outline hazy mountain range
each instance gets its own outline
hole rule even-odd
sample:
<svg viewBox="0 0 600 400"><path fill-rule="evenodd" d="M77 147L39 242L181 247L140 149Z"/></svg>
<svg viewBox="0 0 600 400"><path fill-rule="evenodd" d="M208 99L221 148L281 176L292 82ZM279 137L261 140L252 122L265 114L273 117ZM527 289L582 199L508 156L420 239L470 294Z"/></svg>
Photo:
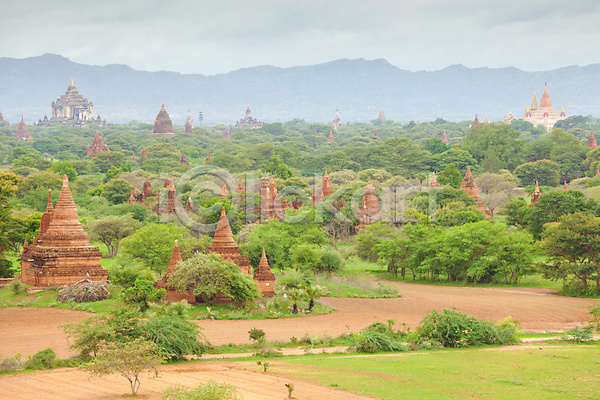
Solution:
<svg viewBox="0 0 600 400"><path fill-rule="evenodd" d="M147 72L135 70L125 65L93 66L75 63L61 56L47 54L24 59L0 58L0 110L11 123L16 123L22 114L28 124L50 114L50 103L66 91L72 75L79 93L93 101L95 115L99 114L109 122L122 122L133 120L153 122L163 102L176 125L182 125L189 108L197 121L198 111L203 112L207 124L233 124L245 115L246 105L250 105L254 117L265 122L285 121L297 118L318 122L331 122L338 108L343 122L368 121L375 119L382 108L388 119L401 122L434 120L439 117L454 121L471 120L477 112L481 120L486 113L491 120L499 120L510 111L519 118L535 92L540 99L546 81L553 106L559 111L564 106L567 115L600 115L600 64L573 66L542 72L528 72L513 68L470 68L460 65L450 66L442 70L413 72L400 69L383 60L339 60L317 65L286 68L261 66L210 76L172 72Z"/></svg>

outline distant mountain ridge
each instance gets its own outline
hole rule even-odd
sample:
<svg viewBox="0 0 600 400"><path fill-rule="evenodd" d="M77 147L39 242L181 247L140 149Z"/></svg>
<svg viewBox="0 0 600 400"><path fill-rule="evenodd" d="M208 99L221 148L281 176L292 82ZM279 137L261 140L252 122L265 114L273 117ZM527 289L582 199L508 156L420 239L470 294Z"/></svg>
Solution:
<svg viewBox="0 0 600 400"><path fill-rule="evenodd" d="M388 119L401 122L434 120L438 117L454 121L473 119L476 113L482 118L486 113L491 120L499 120L510 111L519 118L535 93L540 97L547 81L552 104L559 112L562 106L568 115L600 115L600 64L584 66L571 66L550 71L528 72L513 68L468 68L462 65L453 65L441 70L413 72L397 68L384 60L344 59L316 65L285 68L270 66L259 66L211 76L162 71L158 72L137 71L125 65L90 66L73 62L59 55L45 54L41 56L22 59L0 58L0 110L11 123L16 123L22 114L28 124L50 114L50 103L67 90L71 75L79 92L93 102L95 115L99 114L109 122L123 122L134 120L152 123L163 102L176 125L182 125L189 108L196 121L199 111L203 112L207 124L233 124L243 117L248 103L255 118L268 123L299 118L317 122L331 122L337 108L343 122L368 122L375 119L382 107Z"/></svg>

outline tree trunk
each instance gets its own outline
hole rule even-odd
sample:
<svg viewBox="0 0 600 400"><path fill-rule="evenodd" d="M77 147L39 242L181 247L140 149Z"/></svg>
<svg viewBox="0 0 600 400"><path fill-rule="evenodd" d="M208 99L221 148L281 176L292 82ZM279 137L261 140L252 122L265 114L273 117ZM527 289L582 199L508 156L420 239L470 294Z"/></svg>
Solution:
<svg viewBox="0 0 600 400"><path fill-rule="evenodd" d="M296 303L293 303L293 307L292 314L298 314L298 308Z"/></svg>
<svg viewBox="0 0 600 400"><path fill-rule="evenodd" d="M402 267L401 270L401 276L404 281L406 273L406 268L404 267Z"/></svg>
<svg viewBox="0 0 600 400"><path fill-rule="evenodd" d="M314 304L314 300L315 299L311 298L309 304L309 310L311 313L313 309L315 302Z"/></svg>

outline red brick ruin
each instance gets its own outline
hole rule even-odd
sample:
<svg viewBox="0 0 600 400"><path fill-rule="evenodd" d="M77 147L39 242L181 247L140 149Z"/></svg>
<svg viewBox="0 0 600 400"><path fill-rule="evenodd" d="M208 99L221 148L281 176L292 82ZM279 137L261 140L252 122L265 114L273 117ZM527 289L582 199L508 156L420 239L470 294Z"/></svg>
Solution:
<svg viewBox="0 0 600 400"><path fill-rule="evenodd" d="M484 204L480 197L479 191L473 176L471 170L470 166L467 166L467 170L464 178L459 189L464 191L472 198L476 201L476 209L482 212L488 217L492 214L486 209Z"/></svg>
<svg viewBox="0 0 600 400"><path fill-rule="evenodd" d="M532 204L536 204L539 202L539 198L541 194L541 192L539 188L538 181L536 181L535 189L532 195L530 206L531 207L534 205Z"/></svg>
<svg viewBox="0 0 600 400"><path fill-rule="evenodd" d="M83 229L78 219L78 213L69 188L67 175L63 179L63 185L56 206L52 206L51 196L49 191L47 207L40 222L40 232L37 238L33 239L31 245L25 243L21 257L21 279L23 283L39 286L57 287L67 284L73 284L89 275L89 279L98 281L107 279L109 273L100 266L101 253L98 247L89 245L89 236Z"/></svg>
<svg viewBox="0 0 600 400"><path fill-rule="evenodd" d="M90 158L94 158L97 155L102 152L109 152L109 148L108 147L104 142L103 138L102 137L96 129L96 133L93 141L88 147L86 152L86 156L90 156Z"/></svg>
<svg viewBox="0 0 600 400"><path fill-rule="evenodd" d="M359 222L361 226L369 225L376 221L380 219L380 214L381 210L379 206L375 188L371 182L371 177L369 176L368 183L364 190L361 204L358 211L359 217Z"/></svg>
<svg viewBox="0 0 600 400"><path fill-rule="evenodd" d="M21 120L16 132L15 131L14 138L15 138L22 141L29 141L33 139L32 135L31 134L28 130L24 122L23 115L21 119Z"/></svg>
<svg viewBox="0 0 600 400"><path fill-rule="evenodd" d="M164 104L162 104L161 108L156 118L154 123L153 132L152 136L174 136L172 122L165 108Z"/></svg>
<svg viewBox="0 0 600 400"><path fill-rule="evenodd" d="M176 240L169 266L161 279L155 282L154 282L153 286L158 289L166 289L167 293L165 300L169 302L177 302L185 299L188 303L194 303L196 300L193 294L180 293L176 291L168 285L167 280L177 264L182 261L179 250L178 241Z"/></svg>
<svg viewBox="0 0 600 400"><path fill-rule="evenodd" d="M436 173L434 172L433 171L432 178L431 182L429 186L430 189L434 188L438 188L439 186L436 177Z"/></svg>
<svg viewBox="0 0 600 400"><path fill-rule="evenodd" d="M593 128L592 127L590 134L590 136L588 137L586 145L588 148L595 149L597 148L597 142L595 136L593 132Z"/></svg>
<svg viewBox="0 0 600 400"><path fill-rule="evenodd" d="M268 263L264 247L261 258L261 259L257 267L253 279L257 282L260 291L263 297L274 297L274 290L275 276L272 272Z"/></svg>
<svg viewBox="0 0 600 400"><path fill-rule="evenodd" d="M251 269L248 257L241 257L241 251L234 240L232 232L226 214L225 209L223 206L219 221L210 247L206 249L206 254L215 253L220 255L227 261L238 265L243 273L247 275L251 275Z"/></svg>

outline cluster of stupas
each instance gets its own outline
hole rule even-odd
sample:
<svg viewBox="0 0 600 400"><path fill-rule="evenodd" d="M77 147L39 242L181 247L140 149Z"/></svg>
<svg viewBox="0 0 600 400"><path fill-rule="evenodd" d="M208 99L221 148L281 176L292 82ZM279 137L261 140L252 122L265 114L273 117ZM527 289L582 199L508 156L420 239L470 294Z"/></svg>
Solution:
<svg viewBox="0 0 600 400"><path fill-rule="evenodd" d="M544 92L540 101L538 105L538 103L536 94L534 93L530 106L526 107L525 111L523 114L523 120L530 122L535 126L542 125L549 132L556 123L567 118L563 107L560 113L558 113L551 103L546 84L545 85Z"/></svg>
<svg viewBox="0 0 600 400"><path fill-rule="evenodd" d="M106 280L109 273L100 266L101 253L98 247L89 245L89 236L84 230L78 219L78 213L69 188L67 175L63 179L63 185L55 207L53 207L50 191L46 209L41 219L39 234L30 244L25 240L22 253L20 257L21 271L21 281L29 285L55 287L67 284L73 284L84 278L88 277L92 280Z"/></svg>
<svg viewBox="0 0 600 400"><path fill-rule="evenodd" d="M247 275L252 275L250 263L247 256L242 256L241 251L234 240L224 206L221 211L221 215L210 247L206 249L206 254L217 254L227 261L235 264L239 266L241 272ZM191 293L184 294L176 292L173 288L168 285L168 280L170 275L181 260L178 244L175 241L175 246L169 267L161 279L153 284L157 288L165 288L167 291L167 301L178 301L184 299L191 303L196 301L195 296ZM263 297L273 297L274 291L275 276L271 270L267 260L264 247L261 259L255 270L253 278L256 282ZM219 296L216 302L228 302L231 300L225 296Z"/></svg>

